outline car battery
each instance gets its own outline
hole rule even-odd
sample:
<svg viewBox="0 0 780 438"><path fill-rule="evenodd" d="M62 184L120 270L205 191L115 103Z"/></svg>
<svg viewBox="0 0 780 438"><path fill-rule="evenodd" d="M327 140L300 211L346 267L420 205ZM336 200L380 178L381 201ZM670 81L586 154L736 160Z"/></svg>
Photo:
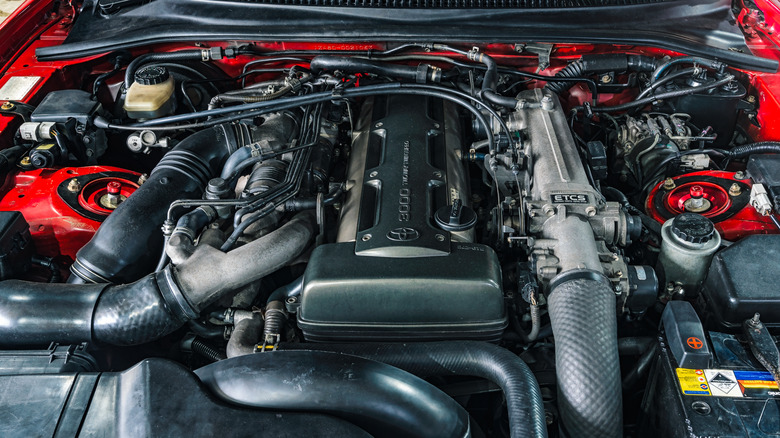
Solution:
<svg viewBox="0 0 780 438"><path fill-rule="evenodd" d="M739 437L776 437L780 435L780 391L774 377L756 360L743 336L710 331L705 333L703 338L685 331L685 326L693 321L684 320L682 324L672 324L672 331L666 321L669 317L665 310L664 330L658 339L656 360L653 365L642 403L642 412L638 436L645 437L691 438L702 437L734 438ZM690 363L690 358L679 351L707 349L711 357L709 362L700 360L693 362L697 368L681 366L679 358ZM672 317L689 316L685 311L680 312L680 306ZM689 306L688 302L679 302Z"/></svg>

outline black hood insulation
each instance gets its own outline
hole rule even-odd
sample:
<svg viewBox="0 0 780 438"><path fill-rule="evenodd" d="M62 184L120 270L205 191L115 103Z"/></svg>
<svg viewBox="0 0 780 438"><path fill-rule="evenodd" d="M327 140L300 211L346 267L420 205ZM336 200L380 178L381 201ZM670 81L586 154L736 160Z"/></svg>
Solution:
<svg viewBox="0 0 780 438"><path fill-rule="evenodd" d="M70 59L158 43L181 41L288 41L353 42L358 41L429 43L444 41L453 44L461 42L468 47L482 43L563 42L567 43L626 44L657 47L725 62L732 67L764 71L777 71L778 61L751 55L733 14L730 0L216 0L84 0L83 12L78 17L64 44L36 49L38 60Z"/></svg>
<svg viewBox="0 0 780 438"><path fill-rule="evenodd" d="M531 9L609 7L627 5L664 3L672 0L238 0L253 3L276 5L310 7L320 6L335 7L376 8L411 9ZM115 3L117 0L102 0L99 4Z"/></svg>

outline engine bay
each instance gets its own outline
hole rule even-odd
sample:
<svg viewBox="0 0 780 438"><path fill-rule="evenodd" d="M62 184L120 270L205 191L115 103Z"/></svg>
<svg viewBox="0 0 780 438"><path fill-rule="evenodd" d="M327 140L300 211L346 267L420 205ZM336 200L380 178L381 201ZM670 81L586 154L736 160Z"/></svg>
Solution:
<svg viewBox="0 0 780 438"><path fill-rule="evenodd" d="M4 177L0 201L0 387L51 390L47 402L25 404L62 430L89 436L168 436L186 434L185 423L208 424L203 435L219 430L243 437L259 427L269 436L304 433L320 436L571 436L771 436L776 430L764 418L780 416L777 404L780 357L774 338L780 325L780 298L775 281L780 264L780 144L772 126L778 110L772 74L737 68L727 62L650 47L576 44L363 43L359 44L226 41L167 43L80 57L39 61L34 51L63 42L64 27L51 26L16 54L0 78L0 169ZM132 387L143 403L136 405L115 394ZM3 437L23 430L23 423L0 424ZM115 411L116 420L101 420L100 409Z"/></svg>

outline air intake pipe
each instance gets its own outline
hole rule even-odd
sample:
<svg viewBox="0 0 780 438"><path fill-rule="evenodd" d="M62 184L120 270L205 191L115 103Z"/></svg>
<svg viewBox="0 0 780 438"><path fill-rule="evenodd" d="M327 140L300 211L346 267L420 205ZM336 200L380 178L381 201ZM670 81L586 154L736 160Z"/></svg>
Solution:
<svg viewBox="0 0 780 438"><path fill-rule="evenodd" d="M36 283L12 280L0 282L0 345L21 346L47 345L51 342L76 343L85 341L118 345L138 345L158 339L181 327L186 321L196 318L204 308L232 292L277 270L299 256L308 246L315 232L314 219L312 213L301 213L280 228L259 239L226 253L205 245L199 246L191 257L177 267L169 266L159 272L148 275L132 283L120 285L94 284L85 285Z"/></svg>
<svg viewBox="0 0 780 438"><path fill-rule="evenodd" d="M246 355L218 362L199 369L196 373L203 383L220 399L236 405L264 409L326 413L346 419L360 426L376 437L436 438L441 437L464 438L470 436L468 414L458 403L441 391L423 380L397 368L378 362L344 354L318 351L278 351L271 353Z"/></svg>
<svg viewBox="0 0 780 438"><path fill-rule="evenodd" d="M555 282L548 296L548 309L555 339L556 373L558 379L559 407L564 427L569 437L586 438L622 437L622 412L621 387L615 311L616 305L615 294L602 274L591 271L570 271Z"/></svg>
<svg viewBox="0 0 780 438"><path fill-rule="evenodd" d="M446 341L444 342L421 342L402 344L385 343L367 344L324 344L316 343L302 344L286 343L280 345L281 350L305 349L335 352L356 356L388 364L421 377L444 376L474 376L486 379L498 385L503 390L509 416L509 429L511 438L543 438L547 436L545 414L538 382L528 366L518 356L507 350L492 344L474 341Z"/></svg>
<svg viewBox="0 0 780 438"><path fill-rule="evenodd" d="M250 141L249 126L242 124L222 125L200 131L188 137L164 156L145 182L105 220L91 240L78 251L76 259L71 268L69 283L123 283L135 281L152 271L163 248L163 239L160 228L165 219L168 207L175 199L200 198L208 181L219 173L228 156L239 147Z"/></svg>

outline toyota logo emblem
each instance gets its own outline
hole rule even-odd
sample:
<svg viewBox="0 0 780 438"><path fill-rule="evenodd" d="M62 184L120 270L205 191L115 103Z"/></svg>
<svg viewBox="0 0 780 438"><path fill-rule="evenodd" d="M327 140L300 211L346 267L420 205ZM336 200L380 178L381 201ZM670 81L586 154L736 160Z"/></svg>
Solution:
<svg viewBox="0 0 780 438"><path fill-rule="evenodd" d="M387 237L389 240L402 242L415 240L420 237L419 232L413 228L405 227L401 227L392 230L388 232Z"/></svg>

